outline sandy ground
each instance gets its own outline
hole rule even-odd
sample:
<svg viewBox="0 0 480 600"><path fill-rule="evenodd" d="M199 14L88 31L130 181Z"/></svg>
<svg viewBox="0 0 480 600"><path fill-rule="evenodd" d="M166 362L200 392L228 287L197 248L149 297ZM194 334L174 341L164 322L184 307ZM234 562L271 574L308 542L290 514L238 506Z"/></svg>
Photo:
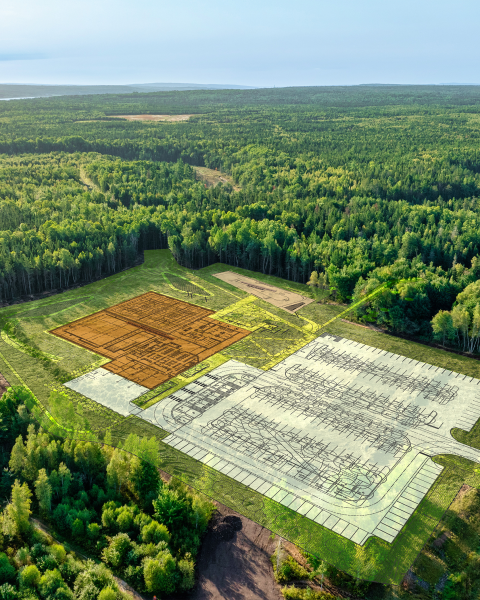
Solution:
<svg viewBox="0 0 480 600"><path fill-rule="evenodd" d="M270 538L270 531L222 505L217 503L218 512L212 520L198 559L199 580L194 590L188 596L190 600L279 600L283 598L279 585L275 582L270 557L275 550L276 542ZM234 534L233 539L226 541L218 540L213 531L214 527L223 520L224 515L235 515L241 518L243 528Z"/></svg>
<svg viewBox="0 0 480 600"><path fill-rule="evenodd" d="M109 115L110 118L114 117L124 119L130 121L158 121L171 122L186 121L193 115L189 114L177 115L156 115L146 114L144 115Z"/></svg>

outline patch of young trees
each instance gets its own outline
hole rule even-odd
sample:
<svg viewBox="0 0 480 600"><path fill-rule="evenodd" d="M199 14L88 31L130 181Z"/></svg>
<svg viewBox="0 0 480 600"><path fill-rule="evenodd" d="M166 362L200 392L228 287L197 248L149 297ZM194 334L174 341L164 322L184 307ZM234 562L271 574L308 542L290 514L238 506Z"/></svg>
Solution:
<svg viewBox="0 0 480 600"><path fill-rule="evenodd" d="M89 600L96 597L105 588L113 588L103 600L122 600L117 585L111 585L111 572L120 576L141 593L161 594L190 589L194 583L195 559L213 509L212 503L189 491L183 485L163 482L155 465L142 458L111 446L57 439L36 426L22 402L26 397L23 388L10 388L0 400L2 415L14 425L14 431L6 433L3 458L4 468L0 481L0 490L11 499L0 516L0 546L18 551L3 559L13 569L12 576L4 581L15 587L11 600L21 593L28 578L32 599L39 596L45 600ZM105 566L97 572L94 563L80 568L63 550L31 547L35 538L30 519L32 513L38 515L56 532L80 546L91 556L101 560ZM158 443L154 439L141 441L132 435L125 446L139 449L142 456L158 454ZM106 580L93 597L84 590L92 585L91 578L102 576ZM68 589L61 598L57 593L58 588ZM20 572L14 572L18 562Z"/></svg>

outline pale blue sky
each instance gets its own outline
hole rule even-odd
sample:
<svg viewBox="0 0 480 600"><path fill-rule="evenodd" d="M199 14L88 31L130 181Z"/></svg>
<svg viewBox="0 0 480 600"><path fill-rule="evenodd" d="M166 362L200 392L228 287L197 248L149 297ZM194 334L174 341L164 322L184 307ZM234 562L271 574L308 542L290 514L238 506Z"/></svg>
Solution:
<svg viewBox="0 0 480 600"><path fill-rule="evenodd" d="M276 0L180 0L174 1L157 0L0 0L0 83L24 83L118 84L152 82L178 82L232 84L259 86L328 85L370 83L480 83L478 29L480 21L480 0Z"/></svg>

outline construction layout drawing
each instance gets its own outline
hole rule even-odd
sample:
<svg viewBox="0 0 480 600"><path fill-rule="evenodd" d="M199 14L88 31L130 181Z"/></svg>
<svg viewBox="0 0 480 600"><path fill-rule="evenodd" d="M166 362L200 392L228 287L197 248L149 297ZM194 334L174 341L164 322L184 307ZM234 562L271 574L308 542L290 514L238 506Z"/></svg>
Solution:
<svg viewBox="0 0 480 600"><path fill-rule="evenodd" d="M221 273L216 273L214 276L242 290L288 312L293 313L314 301L312 299L294 292L282 289L239 274L232 271L228 271Z"/></svg>
<svg viewBox="0 0 480 600"><path fill-rule="evenodd" d="M146 388L151 389L192 367L221 350L248 335L250 331L211 318L215 311L153 292L149 292L53 330L53 334L91 350L111 359L103 368Z"/></svg>
<svg viewBox="0 0 480 600"><path fill-rule="evenodd" d="M333 335L321 334L267 371L232 359L144 410L132 402L132 396L143 392L127 381L121 394L101 394L102 381L113 390L123 387L101 368L66 385L124 415L137 415L170 433L163 442L361 546L373 535L392 543L443 469L430 458L439 454L453 454L480 462L480 451L457 442L449 432L455 426L469 431L480 416L480 381Z"/></svg>

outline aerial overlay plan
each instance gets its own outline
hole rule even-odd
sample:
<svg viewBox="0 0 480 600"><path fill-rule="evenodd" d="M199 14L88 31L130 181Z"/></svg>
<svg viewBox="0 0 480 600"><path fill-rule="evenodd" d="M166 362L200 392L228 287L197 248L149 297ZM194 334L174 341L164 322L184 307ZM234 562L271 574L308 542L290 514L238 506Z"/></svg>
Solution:
<svg viewBox="0 0 480 600"><path fill-rule="evenodd" d="M480 600L480 85L315 85L276 87L238 85L150 83L107 86L99 72L97 85L0 84L0 497L0 600L449 600ZM2 68L22 69L24 54L0 54ZM137 69L117 81L139 81ZM288 48L296 72L304 68ZM217 35L231 36L223 23ZM35 60L36 70L51 59Z"/></svg>
<svg viewBox="0 0 480 600"><path fill-rule="evenodd" d="M15 320L27 326L38 348L60 364L66 360L78 375L62 382L55 382L34 358L2 332L0 360L9 380L26 385L36 397L38 417L55 430L60 424L48 414L49 395L53 389L79 402L90 415L88 431L60 433L87 439L104 439L107 430L117 437L117 444L131 431L161 439L163 470L321 557L327 553L339 568L385 584L399 581L452 499L441 485L449 475L448 455L480 463L480 451L457 441L451 432L457 428L468 432L480 417L480 380L382 349L382 334L373 334L368 344L357 342L359 329L340 321L346 310L328 319L328 306L321 306L284 281L257 279L217 264L194 273L175 264L168 251L147 251L144 265L54 298L15 307ZM398 557L400 547L407 561Z"/></svg>

